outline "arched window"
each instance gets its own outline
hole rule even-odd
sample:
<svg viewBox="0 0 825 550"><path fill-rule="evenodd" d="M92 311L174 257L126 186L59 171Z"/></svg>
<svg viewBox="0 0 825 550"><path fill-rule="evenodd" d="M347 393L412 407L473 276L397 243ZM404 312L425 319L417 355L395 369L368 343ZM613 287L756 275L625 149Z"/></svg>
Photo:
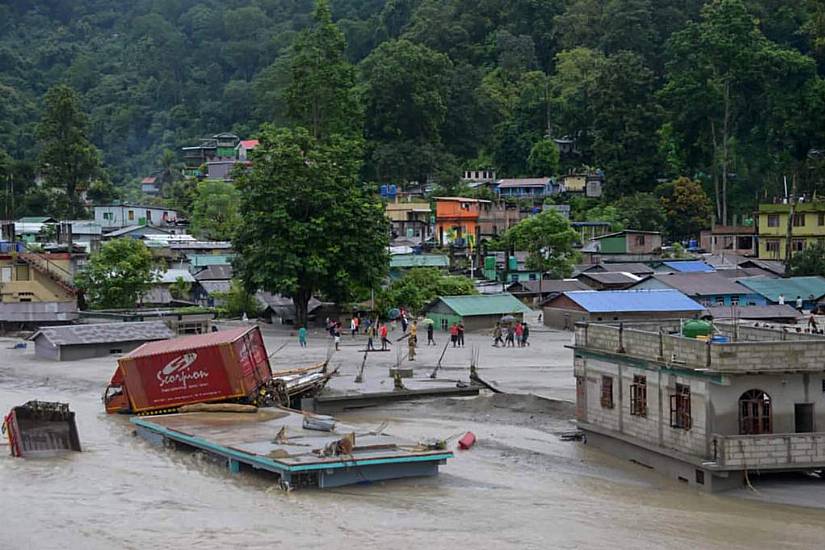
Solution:
<svg viewBox="0 0 825 550"><path fill-rule="evenodd" d="M739 412L740 434L747 435L768 434L772 433L771 412L771 399L769 395L762 390L752 389L742 394L739 400Z"/></svg>

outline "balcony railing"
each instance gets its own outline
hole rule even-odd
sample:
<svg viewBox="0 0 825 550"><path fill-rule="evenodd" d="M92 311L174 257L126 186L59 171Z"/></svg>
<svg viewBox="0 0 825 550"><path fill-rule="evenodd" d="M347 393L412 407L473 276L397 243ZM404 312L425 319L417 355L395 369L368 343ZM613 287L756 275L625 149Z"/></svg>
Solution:
<svg viewBox="0 0 825 550"><path fill-rule="evenodd" d="M716 463L723 467L739 467L752 470L794 467L820 466L825 464L825 432L813 432L811 433L796 433L726 436L713 434L713 443Z"/></svg>

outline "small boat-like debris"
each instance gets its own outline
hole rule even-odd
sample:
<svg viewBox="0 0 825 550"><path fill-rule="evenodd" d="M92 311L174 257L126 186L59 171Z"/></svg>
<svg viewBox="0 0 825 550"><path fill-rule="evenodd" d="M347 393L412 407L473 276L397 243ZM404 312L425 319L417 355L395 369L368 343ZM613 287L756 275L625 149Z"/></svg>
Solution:
<svg viewBox="0 0 825 550"><path fill-rule="evenodd" d="M69 451L82 451L75 420L75 413L70 410L68 404L55 402L47 402L32 400L23 405L14 407L4 419L3 429L8 439L12 456L26 458L55 456Z"/></svg>

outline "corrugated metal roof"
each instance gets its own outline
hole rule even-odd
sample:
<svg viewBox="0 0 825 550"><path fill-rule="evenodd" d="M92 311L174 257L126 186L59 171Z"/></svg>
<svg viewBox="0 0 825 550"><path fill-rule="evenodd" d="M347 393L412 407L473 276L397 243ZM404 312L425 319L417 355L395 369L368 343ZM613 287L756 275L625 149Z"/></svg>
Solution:
<svg viewBox="0 0 825 550"><path fill-rule="evenodd" d="M425 267L449 267L449 259L446 255L428 254L419 255L411 254L399 254L390 256L390 268L402 268Z"/></svg>
<svg viewBox="0 0 825 550"><path fill-rule="evenodd" d="M794 301L798 295L807 301L812 294L816 301L825 295L825 278L818 276L779 278L756 277L738 280L738 283L765 297L772 302L777 302L781 293L787 302Z"/></svg>
<svg viewBox="0 0 825 550"><path fill-rule="evenodd" d="M170 269L159 274L160 278L156 283L163 284L172 284L177 282L178 278L182 279L184 282L191 283L195 282L195 279L189 271L184 269Z"/></svg>
<svg viewBox="0 0 825 550"><path fill-rule="evenodd" d="M576 279L557 279L555 280L545 280L541 281L535 280L528 280L510 283L507 287L507 291L514 292L514 289L521 287L527 292L532 293L538 293L541 286L541 293L558 293L566 291L579 290L590 290L590 287ZM515 291L517 293L524 291Z"/></svg>
<svg viewBox="0 0 825 550"><path fill-rule="evenodd" d="M666 261L662 264L669 268L681 273L706 273L713 272L716 270L711 266L702 261Z"/></svg>
<svg viewBox="0 0 825 550"><path fill-rule="evenodd" d="M615 291L577 291L565 292L563 295L574 301L585 310L592 313L623 312L697 312L704 311L704 307L677 290L619 290Z"/></svg>
<svg viewBox="0 0 825 550"><path fill-rule="evenodd" d="M228 280L232 278L233 273L233 269L231 265L211 265L194 273L194 278L198 281L223 280Z"/></svg>
<svg viewBox="0 0 825 550"><path fill-rule="evenodd" d="M462 317L468 316L521 313L527 313L532 311L510 293L501 293L499 294L493 294L458 296L444 296L437 298L444 303L458 315Z"/></svg>
<svg viewBox="0 0 825 550"><path fill-rule="evenodd" d="M91 344L159 340L172 338L176 335L161 321L147 321L143 322L122 322L42 327L29 339L33 340L42 336L54 346Z"/></svg>
<svg viewBox="0 0 825 550"><path fill-rule="evenodd" d="M193 267L213 266L230 265L232 262L235 256L234 254L189 254L187 256Z"/></svg>
<svg viewBox="0 0 825 550"><path fill-rule="evenodd" d="M630 273L609 271L611 272L588 272L580 274L579 277L592 279L594 281L604 284L625 284L629 285L640 281L642 277Z"/></svg>
<svg viewBox="0 0 825 550"><path fill-rule="evenodd" d="M743 295L752 293L748 289L725 277L715 272L709 273L695 272L693 273L668 273L656 274L651 277L670 287L690 296L729 295Z"/></svg>
<svg viewBox="0 0 825 550"><path fill-rule="evenodd" d="M641 263L609 263L605 262L580 270L583 272L591 273L592 272L617 272L630 273L636 275L643 275L655 273L653 269L646 265Z"/></svg>
<svg viewBox="0 0 825 550"><path fill-rule="evenodd" d="M240 327L221 331L208 333L146 343L125 356L129 358L145 357L164 353L191 350L221 344L233 342L248 332L259 329L256 327Z"/></svg>

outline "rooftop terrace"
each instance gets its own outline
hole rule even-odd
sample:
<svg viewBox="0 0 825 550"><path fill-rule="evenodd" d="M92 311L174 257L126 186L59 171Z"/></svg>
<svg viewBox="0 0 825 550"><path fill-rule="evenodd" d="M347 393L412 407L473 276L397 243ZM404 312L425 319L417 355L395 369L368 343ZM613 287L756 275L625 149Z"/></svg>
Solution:
<svg viewBox="0 0 825 550"><path fill-rule="evenodd" d="M635 323L613 324L577 323L575 330L575 349L583 351L598 351L621 355L670 367L725 374L797 372L825 372L825 337L792 331L737 325L730 323L714 322L715 334L727 337L729 342L704 341L680 336L680 321L666 321L661 323Z"/></svg>

